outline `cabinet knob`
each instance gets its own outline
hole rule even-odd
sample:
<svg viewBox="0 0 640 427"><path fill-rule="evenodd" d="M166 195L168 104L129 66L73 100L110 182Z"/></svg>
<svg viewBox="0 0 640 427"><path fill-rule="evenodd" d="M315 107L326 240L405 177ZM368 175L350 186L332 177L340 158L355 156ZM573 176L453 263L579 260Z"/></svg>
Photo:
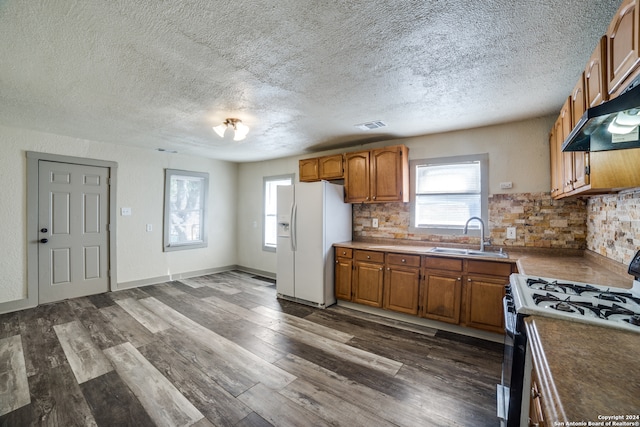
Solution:
<svg viewBox="0 0 640 427"><path fill-rule="evenodd" d="M468 277L467 281L470 282L473 280L469 278Z"/></svg>
<svg viewBox="0 0 640 427"><path fill-rule="evenodd" d="M340 261L336 260L335 263L338 264L339 262Z"/></svg>
<svg viewBox="0 0 640 427"><path fill-rule="evenodd" d="M370 257L371 256L367 255L367 259L370 259Z"/></svg>
<svg viewBox="0 0 640 427"><path fill-rule="evenodd" d="M376 196L373 196L373 200L376 200Z"/></svg>
<svg viewBox="0 0 640 427"><path fill-rule="evenodd" d="M346 251L343 251L342 254L345 255L346 255Z"/></svg>
<svg viewBox="0 0 640 427"><path fill-rule="evenodd" d="M406 260L404 259L401 260L402 263L406 263Z"/></svg>
<svg viewBox="0 0 640 427"><path fill-rule="evenodd" d="M390 271L390 269L391 268L387 267L387 271Z"/></svg>
<svg viewBox="0 0 640 427"><path fill-rule="evenodd" d="M457 281L461 281L461 277L459 277L458 276Z"/></svg>
<svg viewBox="0 0 640 427"><path fill-rule="evenodd" d="M384 268L380 267L379 270L382 271L383 269Z"/></svg>
<svg viewBox="0 0 640 427"><path fill-rule="evenodd" d="M531 398L534 399L538 398L540 395L538 391L533 387L531 389Z"/></svg>

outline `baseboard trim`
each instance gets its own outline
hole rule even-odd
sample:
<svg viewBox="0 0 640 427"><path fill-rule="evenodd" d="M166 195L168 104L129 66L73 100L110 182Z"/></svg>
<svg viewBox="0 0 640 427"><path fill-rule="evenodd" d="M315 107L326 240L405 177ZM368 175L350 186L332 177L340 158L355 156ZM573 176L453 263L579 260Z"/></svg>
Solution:
<svg viewBox="0 0 640 427"><path fill-rule="evenodd" d="M114 291L134 288L162 283L171 281L191 278L211 274L213 274L241 268L236 265L226 266L192 271L173 274L138 280L118 283L117 287Z"/></svg>
<svg viewBox="0 0 640 427"><path fill-rule="evenodd" d="M277 274L269 272L238 265L227 265L229 266L218 267L155 277L125 282L116 283L116 288L110 291L115 291L135 288L162 283L175 280L186 279L200 276L234 270L239 270L248 273L268 278L275 279ZM38 306L37 298L33 297L0 303L0 314L8 313L31 308Z"/></svg>
<svg viewBox="0 0 640 427"><path fill-rule="evenodd" d="M3 314L17 311L37 307L38 303L37 299L33 298L23 298L25 299L14 300L0 303L0 314Z"/></svg>

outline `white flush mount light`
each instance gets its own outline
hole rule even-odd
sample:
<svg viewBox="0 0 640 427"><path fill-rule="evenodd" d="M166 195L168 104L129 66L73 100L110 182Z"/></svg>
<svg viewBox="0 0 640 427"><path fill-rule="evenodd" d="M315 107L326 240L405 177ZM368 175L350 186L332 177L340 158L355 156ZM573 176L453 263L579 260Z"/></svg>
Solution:
<svg viewBox="0 0 640 427"><path fill-rule="evenodd" d="M234 141L240 141L244 139L249 132L250 128L243 124L240 119L232 118L227 118L222 124L217 126L213 127L213 129L221 138L224 137L225 132L228 127L232 127L234 131Z"/></svg>

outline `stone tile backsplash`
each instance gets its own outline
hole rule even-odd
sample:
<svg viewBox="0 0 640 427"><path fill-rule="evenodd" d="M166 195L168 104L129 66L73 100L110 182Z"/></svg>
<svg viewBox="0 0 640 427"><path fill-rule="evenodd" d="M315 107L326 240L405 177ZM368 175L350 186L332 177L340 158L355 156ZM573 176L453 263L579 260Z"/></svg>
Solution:
<svg viewBox="0 0 640 427"><path fill-rule="evenodd" d="M496 194L489 197L489 215L488 232L494 245L512 247L587 249L623 264L628 264L640 246L640 187L615 194L591 196L587 199L573 199L553 200L549 193ZM413 242L448 243L477 245L480 239L459 234L447 236L411 233L409 229L410 223L410 204L396 203L380 204L353 204L354 239L397 239L409 244ZM506 228L516 226L517 239L506 239ZM371 228L372 217L379 220L379 228Z"/></svg>
<svg viewBox="0 0 640 427"><path fill-rule="evenodd" d="M525 193L521 194L497 194L489 197L489 219L487 235L491 237L492 245L512 247L559 248L582 249L586 248L587 232L586 218L587 213L585 200L577 199L554 201L548 193ZM353 235L355 240L370 239L403 239L404 243L423 242L469 244L479 244L479 238L462 235L439 235L411 233L409 229L410 223L410 204L396 203L385 203L381 204L353 204ZM506 239L506 227L516 226L517 239ZM379 228L371 228L372 218L378 218Z"/></svg>
<svg viewBox="0 0 640 427"><path fill-rule="evenodd" d="M624 264L629 264L633 256L640 247L640 189L636 189L625 191L615 194L600 195L589 198L587 205L587 235L586 248L592 251Z"/></svg>

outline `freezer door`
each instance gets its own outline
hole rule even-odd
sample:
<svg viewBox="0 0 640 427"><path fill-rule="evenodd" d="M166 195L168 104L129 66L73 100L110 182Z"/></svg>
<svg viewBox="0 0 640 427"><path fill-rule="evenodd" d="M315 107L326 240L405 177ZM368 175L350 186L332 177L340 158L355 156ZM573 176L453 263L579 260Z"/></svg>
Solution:
<svg viewBox="0 0 640 427"><path fill-rule="evenodd" d="M295 253L292 249L291 228L293 226L291 217L294 200L294 186L279 186L277 190L277 209L278 231L276 255L277 256L276 287L277 293L287 296L294 297L295 293L294 271Z"/></svg>

